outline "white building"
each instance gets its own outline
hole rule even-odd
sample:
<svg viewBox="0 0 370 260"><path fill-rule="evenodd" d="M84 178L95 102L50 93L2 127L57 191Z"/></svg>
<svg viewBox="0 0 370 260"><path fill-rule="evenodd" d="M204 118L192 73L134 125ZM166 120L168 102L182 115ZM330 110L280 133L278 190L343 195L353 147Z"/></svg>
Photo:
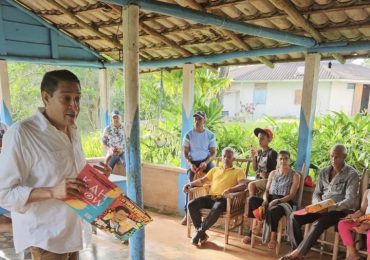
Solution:
<svg viewBox="0 0 370 260"><path fill-rule="evenodd" d="M228 76L233 79L230 88L223 93L223 101L224 109L223 114L230 120L258 119L264 115L268 115L277 118L299 118L304 70L304 62L298 62L296 63L285 63L275 64L274 70L264 65L251 65L232 69ZM328 62L321 62L316 108L316 115L319 116L329 113L331 111L342 111L349 115L353 115L364 109L369 109L370 68L365 67L353 64L346 64L332 63L330 67Z"/></svg>

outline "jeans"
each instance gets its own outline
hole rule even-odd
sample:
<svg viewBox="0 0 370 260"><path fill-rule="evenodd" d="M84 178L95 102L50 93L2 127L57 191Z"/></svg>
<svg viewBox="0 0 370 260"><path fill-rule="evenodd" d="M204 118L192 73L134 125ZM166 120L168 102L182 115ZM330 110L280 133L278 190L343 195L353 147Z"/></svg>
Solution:
<svg viewBox="0 0 370 260"><path fill-rule="evenodd" d="M112 156L109 162L109 166L113 169L116 164L119 160L121 161L124 167L125 167L124 153L120 154L122 155L112 155Z"/></svg>
<svg viewBox="0 0 370 260"><path fill-rule="evenodd" d="M338 228L339 234L345 246L352 246L354 245L353 234L352 228L357 226L357 224L355 222L351 221L349 222L345 220L341 220L338 224ZM367 251L369 255L370 253L370 228L367 232Z"/></svg>

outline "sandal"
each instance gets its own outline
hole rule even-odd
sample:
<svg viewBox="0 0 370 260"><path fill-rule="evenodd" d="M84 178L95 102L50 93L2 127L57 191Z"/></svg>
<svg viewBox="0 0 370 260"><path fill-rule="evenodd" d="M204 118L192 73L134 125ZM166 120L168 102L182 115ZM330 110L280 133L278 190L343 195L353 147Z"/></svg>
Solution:
<svg viewBox="0 0 370 260"><path fill-rule="evenodd" d="M242 243L247 244L249 244L251 242L251 238L249 236L245 236L242 240Z"/></svg>
<svg viewBox="0 0 370 260"><path fill-rule="evenodd" d="M269 249L275 249L277 244L277 241L275 240L270 240L267 246Z"/></svg>

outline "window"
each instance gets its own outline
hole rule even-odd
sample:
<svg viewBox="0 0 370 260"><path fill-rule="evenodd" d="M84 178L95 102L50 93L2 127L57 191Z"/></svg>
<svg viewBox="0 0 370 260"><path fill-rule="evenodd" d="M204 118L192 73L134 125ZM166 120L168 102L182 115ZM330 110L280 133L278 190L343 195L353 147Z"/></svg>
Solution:
<svg viewBox="0 0 370 260"><path fill-rule="evenodd" d="M301 89L297 89L296 91L295 89L295 94L294 103L295 105L299 105L301 104L302 96L302 91Z"/></svg>
<svg viewBox="0 0 370 260"><path fill-rule="evenodd" d="M355 88L355 83L348 83L347 85L347 89L354 90Z"/></svg>
<svg viewBox="0 0 370 260"><path fill-rule="evenodd" d="M253 102L255 105L262 104L266 104L267 88L267 83L255 83L254 93Z"/></svg>

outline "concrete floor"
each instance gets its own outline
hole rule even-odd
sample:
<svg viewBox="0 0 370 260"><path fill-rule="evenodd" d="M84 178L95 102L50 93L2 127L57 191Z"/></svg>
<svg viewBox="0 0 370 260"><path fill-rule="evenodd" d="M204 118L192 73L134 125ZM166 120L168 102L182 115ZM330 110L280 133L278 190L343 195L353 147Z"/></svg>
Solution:
<svg viewBox="0 0 370 260"><path fill-rule="evenodd" d="M191 240L186 237L186 227L179 224L180 217L163 215L155 213L150 213L155 221L146 226L146 259L153 260L173 259L180 260L184 259L191 260L225 259L230 260L238 259L257 260L277 259L273 252L266 247L261 245L253 249L248 245L241 244L241 237L235 234L231 238L225 252L223 248L223 235L215 232L207 232L210 237L209 242L201 248L191 245ZM128 246L123 244L118 240L108 234L98 231L98 234L93 236L93 242L91 246L81 251L80 256L80 260L103 260L128 259L129 252ZM31 259L30 254L26 252L20 255L16 255L13 248L11 230L11 224L5 222L0 220L0 259L21 260L26 260ZM305 259L320 259L319 255L312 252ZM288 252L289 247L286 243L281 250L282 255ZM330 259L330 257L323 257L321 259Z"/></svg>

